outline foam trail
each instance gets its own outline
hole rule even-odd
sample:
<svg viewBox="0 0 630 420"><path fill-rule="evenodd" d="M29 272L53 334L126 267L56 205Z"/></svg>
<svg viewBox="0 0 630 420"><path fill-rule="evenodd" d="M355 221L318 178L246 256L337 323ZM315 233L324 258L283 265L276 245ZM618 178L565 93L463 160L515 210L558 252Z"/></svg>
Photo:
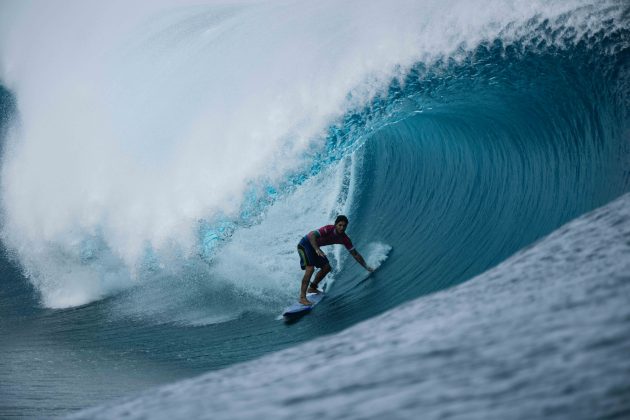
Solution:
<svg viewBox="0 0 630 420"><path fill-rule="evenodd" d="M365 254L367 254L365 258L368 265L377 270L381 265L387 258L392 249L391 246L381 242L372 242L367 245Z"/></svg>

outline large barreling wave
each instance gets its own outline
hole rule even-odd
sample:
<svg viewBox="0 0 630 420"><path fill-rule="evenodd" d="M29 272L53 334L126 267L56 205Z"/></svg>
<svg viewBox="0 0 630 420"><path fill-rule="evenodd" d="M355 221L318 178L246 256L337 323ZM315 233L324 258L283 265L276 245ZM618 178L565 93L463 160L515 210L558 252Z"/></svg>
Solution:
<svg viewBox="0 0 630 420"><path fill-rule="evenodd" d="M9 260L29 282L22 293L35 294L40 308L61 309L59 323L86 322L98 329L99 317L166 326L187 344L164 344L164 330L145 332L163 362L184 352L193 366L216 367L355 323L413 298L466 281L577 216L630 190L630 33L627 4L622 1L493 1L300 2L296 1L189 4L178 2L109 2L96 6L90 2L8 2L0 18L0 133L3 137L1 185L2 242ZM296 297L301 273L294 246L307 231L330 222L338 212L350 216L349 234L360 251L375 265L388 258L379 272L386 279L377 292L365 286L365 273L338 249L331 255L335 267L327 286L331 296L327 316L336 322L266 343L263 332L275 329L277 312ZM211 339L217 347L230 336L255 340L209 356L201 350ZM133 334L121 327L110 334L108 346L131 342ZM180 327L224 325L201 339ZM99 308L88 323L69 308Z"/></svg>
<svg viewBox="0 0 630 420"><path fill-rule="evenodd" d="M402 282L412 295L463 280L498 261L572 217L627 190L627 54L628 34L621 2L604 2L595 6L583 2L479 5L471 3L403 2L386 6L348 2L311 5L289 2L270 5L194 6L154 11L147 20L141 7L132 8L114 31L108 19L121 19L115 6L103 14L103 22L89 20L88 6L74 3L74 18L51 4L47 14L16 13L15 20L31 19L43 29L37 33L14 31L3 47L4 82L17 104L3 157L3 239L49 307L76 306L157 279L190 277L260 295L282 293L294 285L295 257L285 256L308 227L324 223L338 210L351 213L355 234L364 241L376 238L394 246L414 281ZM22 36L35 46L27 51L17 47ZM91 36L73 36L89 27Z"/></svg>

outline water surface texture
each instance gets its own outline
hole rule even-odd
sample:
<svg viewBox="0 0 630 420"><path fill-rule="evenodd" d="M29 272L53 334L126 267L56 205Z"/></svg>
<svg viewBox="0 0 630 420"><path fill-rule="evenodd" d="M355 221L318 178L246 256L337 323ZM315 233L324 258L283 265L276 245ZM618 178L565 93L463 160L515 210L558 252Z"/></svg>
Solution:
<svg viewBox="0 0 630 420"><path fill-rule="evenodd" d="M44 417L70 415L88 407L109 404L82 416L157 416L249 418L259 411L278 418L301 412L306 416L365 418L467 417L499 418L628 416L628 364L619 354L628 354L627 199L622 197L630 188L630 11L624 1L347 1L201 2L163 1L93 2L4 1L0 9L0 203L2 252L0 258L0 417ZM349 216L348 234L369 263L380 267L371 277L341 248L327 249L334 268L326 283L327 297L311 314L290 325L277 316L297 298L301 274L295 245L307 231L332 222L339 212ZM157 403L165 394L151 388L209 373L190 383L173 385L172 413ZM283 381L294 374L315 379Z"/></svg>

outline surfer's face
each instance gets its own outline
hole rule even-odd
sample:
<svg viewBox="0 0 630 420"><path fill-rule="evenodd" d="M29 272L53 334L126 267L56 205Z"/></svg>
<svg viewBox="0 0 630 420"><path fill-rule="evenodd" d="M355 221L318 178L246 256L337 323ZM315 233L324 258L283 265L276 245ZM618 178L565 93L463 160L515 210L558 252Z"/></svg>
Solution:
<svg viewBox="0 0 630 420"><path fill-rule="evenodd" d="M339 221L335 226L336 230L338 234L342 234L345 232L347 225L348 224L344 221Z"/></svg>

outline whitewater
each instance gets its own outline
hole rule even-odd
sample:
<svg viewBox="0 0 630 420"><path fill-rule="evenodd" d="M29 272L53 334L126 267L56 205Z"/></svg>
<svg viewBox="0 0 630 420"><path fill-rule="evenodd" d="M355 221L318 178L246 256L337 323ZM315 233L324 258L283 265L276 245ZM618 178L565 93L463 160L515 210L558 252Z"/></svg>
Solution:
<svg viewBox="0 0 630 420"><path fill-rule="evenodd" d="M53 3L33 0L2 2L0 12L0 336L0 417L182 417L249 418L263 414L275 417L427 418L592 418L628 416L630 398L628 287L628 194L630 190L630 11L624 1L319 1L133 1ZM325 284L328 296L311 314L290 325L277 317L297 297L301 275L296 246L303 234L333 221L337 213L349 216L348 234L369 263L380 268L370 276L339 246L327 250L333 269Z"/></svg>

